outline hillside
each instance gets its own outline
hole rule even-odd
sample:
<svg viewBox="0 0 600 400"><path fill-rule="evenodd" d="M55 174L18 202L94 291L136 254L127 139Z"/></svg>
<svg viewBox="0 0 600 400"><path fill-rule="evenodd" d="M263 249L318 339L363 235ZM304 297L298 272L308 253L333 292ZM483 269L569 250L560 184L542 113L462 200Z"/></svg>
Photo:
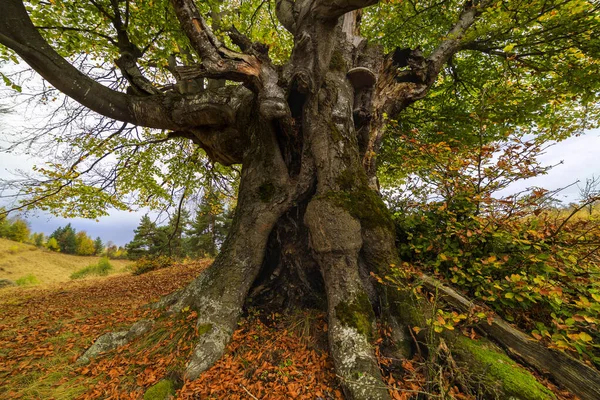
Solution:
<svg viewBox="0 0 600 400"><path fill-rule="evenodd" d="M10 240L0 238L0 279L9 279L13 281L25 276L32 275L42 284L50 284L70 281L70 275L74 272L91 264L97 263L100 257L93 257L69 255L49 251L44 249L40 249L33 245L15 242ZM131 262L127 260L111 260L115 273L123 272Z"/></svg>
<svg viewBox="0 0 600 400"><path fill-rule="evenodd" d="M146 399L145 391L185 363L197 334L193 329L195 313L190 310L165 318L142 306L185 285L209 264L209 260L183 264L138 276L127 275L64 285L60 288L18 288L0 292L0 370L0 398L41 399ZM248 399L252 398L273 399L342 399L327 349L326 327L323 313L309 312L287 317L276 314L262 316L253 312L242 319L225 356L196 381L179 381L176 399ZM83 366L75 364L76 360L100 334L128 327L140 318L157 318L152 331L117 351L108 353Z"/></svg>

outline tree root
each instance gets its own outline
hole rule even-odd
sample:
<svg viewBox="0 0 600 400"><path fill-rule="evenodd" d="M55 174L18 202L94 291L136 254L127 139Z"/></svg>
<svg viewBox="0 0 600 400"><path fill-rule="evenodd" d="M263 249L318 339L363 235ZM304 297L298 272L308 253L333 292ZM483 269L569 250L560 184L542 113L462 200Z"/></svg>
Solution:
<svg viewBox="0 0 600 400"><path fill-rule="evenodd" d="M360 223L341 208L336 207L325 201L313 200L308 206L305 216L305 221L311 233L311 244L322 272L327 293L330 350L333 357L337 373L340 378L347 399L389 399L390 396L381 374L372 343L375 326L375 315L369 298L360 277L358 267L358 253L362 244Z"/></svg>
<svg viewBox="0 0 600 400"><path fill-rule="evenodd" d="M85 353L77 359L76 363L80 365L89 363L91 359L102 353L110 351L122 346L130 342L134 339L148 332L153 326L154 322L150 320L140 320L131 326L129 330L126 331L110 332L103 335L98 338L91 347L87 349Z"/></svg>

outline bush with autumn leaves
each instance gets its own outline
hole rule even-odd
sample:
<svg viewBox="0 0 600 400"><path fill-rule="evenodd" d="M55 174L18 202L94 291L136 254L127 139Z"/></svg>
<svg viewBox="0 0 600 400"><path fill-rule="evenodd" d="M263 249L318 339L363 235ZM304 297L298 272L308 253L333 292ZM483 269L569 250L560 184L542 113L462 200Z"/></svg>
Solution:
<svg viewBox="0 0 600 400"><path fill-rule="evenodd" d="M385 172L390 176L394 175L403 183L385 191L387 200L393 210L396 223L398 246L404 269L421 271L435 275L475 299L486 304L501 316L548 345L579 354L582 358L600 366L600 334L598 327L600 320L600 213L588 212L596 200L592 193L576 205L562 206L555 199L559 190L551 192L540 188L531 188L514 193L515 182L547 173L550 167L540 165L537 158L548 145L541 139L526 140L523 136L511 135L491 143L475 140L475 145L465 146L464 141L453 141L441 136L436 140L421 138L417 130L407 135L399 136L394 143L401 162L399 170ZM403 166L413 173L403 175ZM446 327L452 329L452 323L445 323Z"/></svg>

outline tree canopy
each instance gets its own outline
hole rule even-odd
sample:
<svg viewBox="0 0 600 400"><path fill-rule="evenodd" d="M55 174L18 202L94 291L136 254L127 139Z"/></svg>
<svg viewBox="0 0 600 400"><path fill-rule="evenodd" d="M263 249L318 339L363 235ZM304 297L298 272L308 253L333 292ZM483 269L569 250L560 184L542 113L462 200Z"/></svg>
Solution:
<svg viewBox="0 0 600 400"><path fill-rule="evenodd" d="M70 111L56 114L49 128L36 132L38 142L51 143L63 151L57 159L36 167L32 176L18 181L23 207L38 207L68 216L95 217L106 214L109 207L124 209L141 205L157 208L177 205L175 198L199 193L204 181L199 176L213 175L225 186L232 186L236 172L221 166L238 163L247 138L230 120L243 97L255 93L282 100L281 90L260 87L253 77L259 64L279 71L298 61L291 58L294 28L285 21L291 1L209 1L190 7L191 1L29 1L9 0L0 30L0 60L16 63L23 59L55 87L45 89L39 100L50 104L64 93L86 107L67 99L59 103ZM418 130L433 137L437 132L467 142L475 140L473 130L485 130L487 141L517 131L559 139L597 125L600 45L597 35L600 25L597 3L585 0L483 1L431 1L356 1L342 11L364 8L360 14L360 34L383 48L393 63L396 83L379 92L380 111L391 128L377 134L370 141L392 143L380 156L381 161L394 163L396 133ZM202 25L197 38L182 21L186 13L196 13ZM398 80L411 82L410 99L398 94ZM315 5L326 19L331 7ZM5 83L19 86L8 73L4 74ZM215 88L208 100L205 87ZM226 79L216 80L207 85L205 78ZM200 43L205 34L210 45ZM194 110L193 102L205 104Z"/></svg>

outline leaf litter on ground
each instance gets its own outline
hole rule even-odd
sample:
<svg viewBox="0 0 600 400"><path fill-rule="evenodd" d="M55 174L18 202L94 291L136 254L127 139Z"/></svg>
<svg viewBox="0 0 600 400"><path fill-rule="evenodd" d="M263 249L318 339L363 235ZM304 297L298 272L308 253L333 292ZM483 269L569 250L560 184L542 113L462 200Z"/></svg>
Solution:
<svg viewBox="0 0 600 400"><path fill-rule="evenodd" d="M14 288L0 293L0 398L27 399L141 399L148 388L164 378L181 379L177 372L183 369L194 345L196 312L188 310L175 316L163 317L158 311L144 306L186 285L208 265L209 260L182 264L139 276L119 276L80 282L70 282L54 288ZM327 349L325 315L311 310L290 316L264 315L251 310L240 322L226 353L215 365L195 381L181 381L175 397L183 399L282 399L343 399ZM157 320L150 332L117 350L103 354L81 367L74 362L102 333L127 329L130 325L143 318Z"/></svg>

